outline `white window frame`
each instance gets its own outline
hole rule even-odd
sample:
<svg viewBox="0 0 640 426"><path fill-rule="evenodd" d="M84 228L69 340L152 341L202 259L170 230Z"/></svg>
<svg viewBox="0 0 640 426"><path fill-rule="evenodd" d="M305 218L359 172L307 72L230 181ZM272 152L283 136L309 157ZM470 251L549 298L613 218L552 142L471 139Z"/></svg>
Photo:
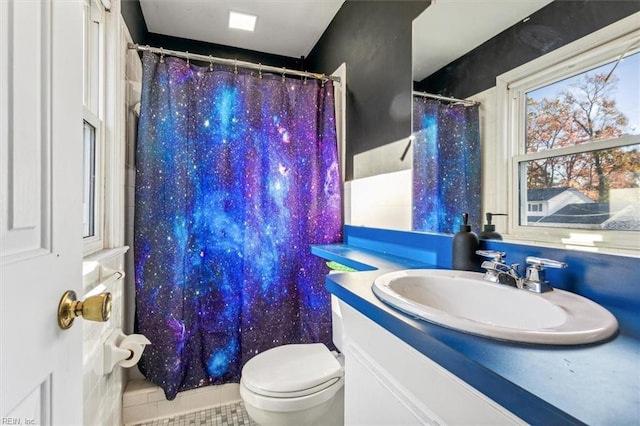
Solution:
<svg viewBox="0 0 640 426"><path fill-rule="evenodd" d="M575 75L614 60L635 41L640 41L640 12L624 19L497 77L496 83L497 97L497 146L494 155L508 165L505 169L496 168L490 179L493 183L484 190L494 190L498 195L489 211L506 211L508 215L508 239L531 243L594 251L605 251L636 254L640 247L639 233L631 231L594 230L548 227L521 226L519 220L522 207L526 213L527 200L520 200L519 191L520 174L519 163L549 156L549 151L525 154L526 110L526 93L570 76ZM604 149L640 142L640 135L591 143L588 149ZM585 147L570 147L552 151L554 156L570 154ZM637 51L634 47L629 53Z"/></svg>
<svg viewBox="0 0 640 426"><path fill-rule="evenodd" d="M85 0L84 5L86 14L84 39L85 59L84 64L83 119L95 128L95 156L94 219L94 236L83 237L83 251L85 256L100 250L104 248L104 161L105 139L104 117L105 113L105 74L106 52L105 10L100 0Z"/></svg>
<svg viewBox="0 0 640 426"><path fill-rule="evenodd" d="M85 63L85 84L90 84L90 76L98 76L96 81L98 101L94 102L90 96L85 95L83 101L84 119L96 128L96 175L95 236L84 238L84 248L83 253L85 257L100 252L122 247L124 243L124 205L125 183L124 175L126 102L123 83L126 73L126 63L125 58L127 41L122 29L126 27L120 13L120 2L111 2L107 0L83 0L89 11L93 7L94 14L91 18L99 22L100 29L98 53L99 61L90 68L90 63Z"/></svg>

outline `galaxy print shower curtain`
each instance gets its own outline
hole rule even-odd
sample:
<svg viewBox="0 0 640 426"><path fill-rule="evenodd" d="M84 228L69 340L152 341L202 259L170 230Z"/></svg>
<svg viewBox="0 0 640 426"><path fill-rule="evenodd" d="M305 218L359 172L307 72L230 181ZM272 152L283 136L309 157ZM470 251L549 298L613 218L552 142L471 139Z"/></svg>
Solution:
<svg viewBox="0 0 640 426"><path fill-rule="evenodd" d="M416 96L413 103L413 134L414 138L413 165L413 213L412 218L414 230L442 233L456 233L462 221L462 213L468 212L470 216L469 222L476 233L480 230L481 219L480 194L481 190L480 171L481 156L480 152L479 113L477 105L471 106L444 104L438 101Z"/></svg>
<svg viewBox="0 0 640 426"><path fill-rule="evenodd" d="M143 58L143 88L137 147L135 232L136 331L151 339L138 366L146 377L164 389L167 399L174 399L177 392L205 385L238 382L243 364L258 353L281 344L319 342L331 345L331 321L330 298L324 287L324 275L328 272L325 263L310 254L310 245L338 242L341 238L341 199L332 84L313 80L306 81L224 67L197 67L177 58L160 58L146 51Z"/></svg>

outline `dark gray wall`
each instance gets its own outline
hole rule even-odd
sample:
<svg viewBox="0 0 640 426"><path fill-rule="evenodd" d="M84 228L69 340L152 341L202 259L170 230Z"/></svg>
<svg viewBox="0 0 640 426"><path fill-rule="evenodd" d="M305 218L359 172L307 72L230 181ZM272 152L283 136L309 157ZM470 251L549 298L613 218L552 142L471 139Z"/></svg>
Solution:
<svg viewBox="0 0 640 426"><path fill-rule="evenodd" d="M145 46L147 43L146 39L148 31L143 15L140 4L138 0L123 0L121 3L121 13L134 42Z"/></svg>
<svg viewBox="0 0 640 426"><path fill-rule="evenodd" d="M564 0L553 2L532 15L527 22L521 22L509 28L465 55L418 83L414 83L416 90L424 91L462 98L468 97L494 86L497 76L602 28L634 13L640 11L640 1L636 0L615 1L611 0L588 0L572 1Z"/></svg>
<svg viewBox="0 0 640 426"><path fill-rule="evenodd" d="M412 20L431 3L427 1L351 1L347 0L337 14L307 58L307 69L331 74L343 63L347 63L346 179L353 179L353 155L384 145L409 136L411 132L411 96L412 66L411 62Z"/></svg>

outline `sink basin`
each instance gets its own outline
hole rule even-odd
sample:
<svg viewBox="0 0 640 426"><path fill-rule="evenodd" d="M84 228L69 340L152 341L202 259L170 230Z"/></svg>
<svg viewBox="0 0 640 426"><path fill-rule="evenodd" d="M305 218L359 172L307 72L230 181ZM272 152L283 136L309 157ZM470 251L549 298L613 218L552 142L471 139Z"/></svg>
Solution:
<svg viewBox="0 0 640 426"><path fill-rule="evenodd" d="M537 344L568 345L593 343L606 339L614 334L618 327L617 319L606 309L590 300L576 294L557 289L540 294L482 280L483 273L445 270L417 269L400 271L384 274L375 280L371 290L384 302L414 317L464 332L502 340Z"/></svg>

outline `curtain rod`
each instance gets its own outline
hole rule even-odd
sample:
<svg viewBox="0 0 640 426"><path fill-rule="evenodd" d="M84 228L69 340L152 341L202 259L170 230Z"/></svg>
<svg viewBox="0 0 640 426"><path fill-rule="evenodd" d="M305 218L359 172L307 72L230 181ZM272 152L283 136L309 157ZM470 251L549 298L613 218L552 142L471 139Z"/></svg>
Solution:
<svg viewBox="0 0 640 426"><path fill-rule="evenodd" d="M232 59L220 58L216 57L166 49L141 45L133 43L128 43L128 48L139 51L147 51L158 54L183 58L189 60L196 60L204 62L220 64L236 67L239 67L280 74L287 74L316 79L325 81L329 80L340 83L340 77L308 72L275 67Z"/></svg>
<svg viewBox="0 0 640 426"><path fill-rule="evenodd" d="M480 102L469 100L455 98L438 95L425 92L413 91L413 95L418 96L436 99L446 101L453 102L457 102L465 104L475 105L480 104Z"/></svg>

